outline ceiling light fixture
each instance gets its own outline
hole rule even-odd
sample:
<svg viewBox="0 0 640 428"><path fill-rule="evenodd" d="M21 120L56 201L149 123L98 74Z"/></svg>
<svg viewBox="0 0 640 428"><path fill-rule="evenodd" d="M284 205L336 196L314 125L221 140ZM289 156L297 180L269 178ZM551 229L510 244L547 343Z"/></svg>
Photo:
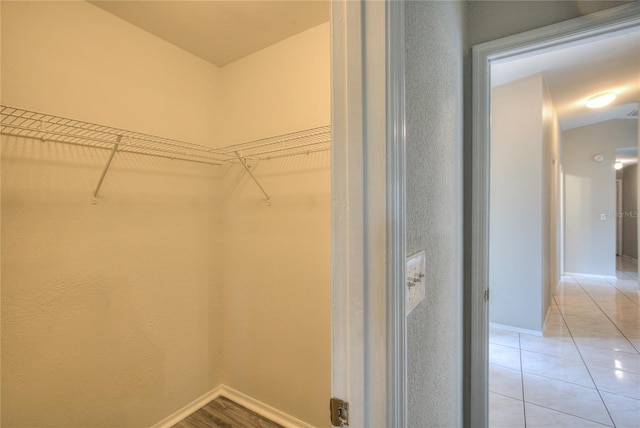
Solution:
<svg viewBox="0 0 640 428"><path fill-rule="evenodd" d="M623 168L623 164L621 162L617 161L616 163L615 161L614 168L617 170L619 170Z"/></svg>
<svg viewBox="0 0 640 428"><path fill-rule="evenodd" d="M616 98L616 94L612 92L606 92L608 93L601 94L591 97L587 100L586 105L589 108L600 108L605 106L609 104Z"/></svg>

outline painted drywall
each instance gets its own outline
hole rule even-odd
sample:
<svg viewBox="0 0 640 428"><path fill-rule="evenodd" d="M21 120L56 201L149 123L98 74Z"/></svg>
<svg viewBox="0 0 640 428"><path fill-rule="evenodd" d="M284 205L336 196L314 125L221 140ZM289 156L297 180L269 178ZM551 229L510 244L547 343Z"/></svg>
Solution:
<svg viewBox="0 0 640 428"><path fill-rule="evenodd" d="M224 295L222 341L224 356L222 369L223 383L267 404L315 426L325 426L327 422L327 399L330 395L331 366L330 207L330 153L324 152L261 162L255 170L256 177L272 197L272 205L268 206L252 180L239 168L232 169L226 177L228 195L223 212L225 247L222 263L229 268L224 271Z"/></svg>
<svg viewBox="0 0 640 428"><path fill-rule="evenodd" d="M109 153L102 150L2 137L2 425L7 427L30 426L150 426L219 384L220 287L216 287L220 249L217 178L221 170L211 167L121 153L117 154L94 206L90 197ZM216 126L216 68L84 2L2 2L2 103L205 144L210 142Z"/></svg>
<svg viewBox="0 0 640 428"><path fill-rule="evenodd" d="M222 344L224 349L223 383L315 426L328 425L327 401L331 393L331 292L330 153L322 152L305 155L262 161L252 170L273 203L269 207L258 187L240 166L235 167L226 175L223 215L224 254L222 259L224 292ZM325 23L233 63L220 71L227 141L238 142L330 124L330 45L329 24Z"/></svg>
<svg viewBox="0 0 640 428"><path fill-rule="evenodd" d="M490 206L490 247L489 286L491 293L489 316L491 322L533 331L542 331L544 320L550 304L551 282L557 275L551 271L557 267L550 254L557 256L556 235L551 239L551 224L557 225L557 216L551 212L555 193L552 189L558 185L556 165L551 160L558 157L559 146L557 121L553 104L542 75L536 75L493 88L491 95L492 132L491 137Z"/></svg>
<svg viewBox="0 0 640 428"><path fill-rule="evenodd" d="M329 52L330 46L329 23L327 22L230 64L220 70L222 104L224 108L221 112L220 118L224 126L222 140L224 145L239 143L330 124L330 104L331 90L329 76Z"/></svg>
<svg viewBox="0 0 640 428"><path fill-rule="evenodd" d="M549 272L544 288L542 314L544 320L550 308L551 296L559 283L562 275L561 269L562 247L562 221L561 170L562 166L561 145L561 131L555 106L547 85L543 80L543 140L545 144L545 156L543 162L545 166L543 173L544 178L543 193L543 197L548 205L548 217L543 213L547 219L543 228L549 232L544 235L545 245L548 249L547 260L547 266L542 268Z"/></svg>
<svg viewBox="0 0 640 428"><path fill-rule="evenodd" d="M638 231L637 227L638 207L637 203L638 187L638 166L636 164L627 166L623 168L623 208L622 213L616 213L623 216L623 255L638 260Z"/></svg>
<svg viewBox="0 0 640 428"><path fill-rule="evenodd" d="M217 87L217 67L151 35L85 2L3 2L2 96L5 103L67 117L184 140L205 145L214 145L218 122Z"/></svg>
<svg viewBox="0 0 640 428"><path fill-rule="evenodd" d="M462 425L462 184L462 127L464 30L466 5L460 2L416 2L406 2L407 168L407 254L426 250L426 298L408 316L408 426L456 427Z"/></svg>
<svg viewBox="0 0 640 428"><path fill-rule="evenodd" d="M621 147L632 147L637 138L637 123L633 120L620 119L607 121L562 132L563 163L565 174L566 239L565 244L565 271L569 272L598 275L615 276L615 224L616 220L615 187L615 172L613 165L615 158L615 149ZM606 158L602 163L594 162L593 156L599 153L604 154Z"/></svg>

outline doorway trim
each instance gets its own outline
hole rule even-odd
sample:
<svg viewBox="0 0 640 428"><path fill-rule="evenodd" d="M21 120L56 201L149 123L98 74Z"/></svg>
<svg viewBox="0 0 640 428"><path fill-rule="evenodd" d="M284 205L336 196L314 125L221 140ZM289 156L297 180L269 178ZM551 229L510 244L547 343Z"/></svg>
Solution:
<svg viewBox="0 0 640 428"><path fill-rule="evenodd" d="M471 297L470 347L471 363L469 420L472 426L488 426L488 334L489 248L490 130L490 115L491 65L493 61L513 59L526 55L582 43L589 39L604 37L613 32L624 31L640 25L640 4L633 3L616 8L611 9L474 46L472 50L472 65L473 69L472 92L473 97L472 106L472 184Z"/></svg>
<svg viewBox="0 0 640 428"><path fill-rule="evenodd" d="M616 256L623 256L623 217L621 214L623 211L623 179L616 178L616 244Z"/></svg>
<svg viewBox="0 0 640 428"><path fill-rule="evenodd" d="M404 23L404 6L402 2L376 2L361 0L333 0L331 4L332 64L332 376L331 393L335 397L349 402L349 425L373 427L406 426L406 360L405 269L405 194Z"/></svg>

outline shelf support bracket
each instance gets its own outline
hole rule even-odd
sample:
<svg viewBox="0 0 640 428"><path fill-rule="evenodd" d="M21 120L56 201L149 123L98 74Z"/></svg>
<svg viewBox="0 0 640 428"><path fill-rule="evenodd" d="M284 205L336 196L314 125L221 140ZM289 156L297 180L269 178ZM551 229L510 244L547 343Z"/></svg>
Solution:
<svg viewBox="0 0 640 428"><path fill-rule="evenodd" d="M238 151L234 151L234 153L239 161L246 171L256 184L259 188L265 197L267 202L267 206L271 206L271 200L269 196L261 185L253 174L243 158L240 155Z"/></svg>
<svg viewBox="0 0 640 428"><path fill-rule="evenodd" d="M120 143L122 138L121 136L117 136L117 141L114 145L100 177L98 181L97 185L93 193L92 201L93 205L97 203L97 196L109 168Z"/></svg>

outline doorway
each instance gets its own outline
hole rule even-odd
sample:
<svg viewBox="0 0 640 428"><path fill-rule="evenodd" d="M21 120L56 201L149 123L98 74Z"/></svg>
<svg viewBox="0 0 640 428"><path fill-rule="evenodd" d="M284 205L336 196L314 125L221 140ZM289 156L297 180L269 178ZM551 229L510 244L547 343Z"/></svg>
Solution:
<svg viewBox="0 0 640 428"><path fill-rule="evenodd" d="M581 44L587 41L606 37L612 33L626 31L638 26L640 22L640 11L636 4L611 11L569 21L474 47L473 57L474 65L473 87L474 95L474 116L473 131L474 139L473 158L472 239L475 252L472 257L472 291L471 306L472 324L471 355L478 356L471 361L471 420L488 422L488 332L489 310L488 306L489 286L489 178L490 140L491 136L489 120L491 65L536 53L546 52L562 47Z"/></svg>

